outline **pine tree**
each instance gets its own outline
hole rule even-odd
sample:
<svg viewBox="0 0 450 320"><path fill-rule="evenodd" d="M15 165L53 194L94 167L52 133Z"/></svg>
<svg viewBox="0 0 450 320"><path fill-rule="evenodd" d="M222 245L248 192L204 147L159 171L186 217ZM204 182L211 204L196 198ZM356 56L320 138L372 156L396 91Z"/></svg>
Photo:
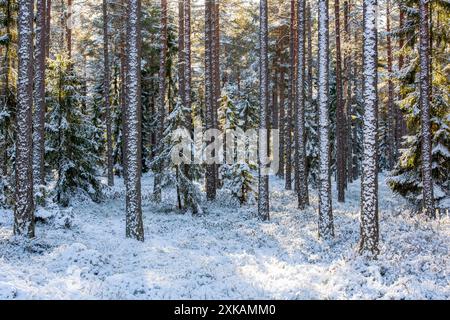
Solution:
<svg viewBox="0 0 450 320"><path fill-rule="evenodd" d="M305 58L305 0L300 0L298 3L298 17L297 42L297 75L296 98L297 112L296 119L297 123L296 126L297 130L296 154L298 166L295 168L298 172L298 185L297 189L298 199L298 207L303 210L309 202L307 198L308 192L308 183L306 169L306 150L305 105Z"/></svg>
<svg viewBox="0 0 450 320"><path fill-rule="evenodd" d="M109 22L108 9L108 5L107 0L103 0L102 4L103 16L103 43L104 75L104 83L103 87L104 103L106 126L106 143L107 147L106 149L108 186L114 186L113 154L112 125L110 99L110 77L109 54L109 41L108 26Z"/></svg>
<svg viewBox="0 0 450 320"><path fill-rule="evenodd" d="M73 68L73 62L69 60L67 55L57 54L54 60L49 61L48 74L48 81L49 93L46 132L46 160L56 180L54 191L54 201L63 206L69 206L72 196L81 191L85 193L95 201L99 201L101 197L101 189L96 168L99 161L98 150L98 129L94 125L96 120L91 119L86 111L82 112L82 103L85 98L80 91L81 83Z"/></svg>
<svg viewBox="0 0 450 320"><path fill-rule="evenodd" d="M258 149L258 214L261 220L269 220L269 176L264 172L265 168L264 160L268 155L268 151L269 147L267 143L268 139L268 126L267 122L268 102L268 84L269 86L268 71L268 21L267 0L260 0L260 54L259 58L260 74L260 99L259 122Z"/></svg>
<svg viewBox="0 0 450 320"><path fill-rule="evenodd" d="M161 0L161 48L160 55L159 78L158 103L157 118L157 137L158 143L157 150L161 150L163 147L161 144L164 131L165 111L166 82L166 69L167 43L167 0ZM161 189L162 171L163 169L161 162L156 165L153 194L156 202L161 202Z"/></svg>
<svg viewBox="0 0 450 320"><path fill-rule="evenodd" d="M32 168L32 130L33 82L33 6L34 2L30 0L19 0L18 28L19 34L18 54L19 58L18 67L17 94L17 109L16 126L17 130L16 141L16 160L15 164L16 180L14 222L14 234L26 236L32 238L35 232L34 223L33 175Z"/></svg>
<svg viewBox="0 0 450 320"><path fill-rule="evenodd" d="M420 74L419 78L420 94L421 122L422 130L422 158L423 210L429 218L435 218L433 189L432 166L432 144L430 106L431 91L430 74L430 46L429 23L429 5L427 0L420 0L419 4L420 26L419 30L420 34L419 57L420 57Z"/></svg>
<svg viewBox="0 0 450 320"><path fill-rule="evenodd" d="M364 58L363 65L364 71L364 96L365 106L363 118L364 142L364 149L362 167L361 190L361 228L360 253L375 255L379 253L378 244L379 238L378 215L378 150L377 145L378 141L377 136L378 109L377 84L377 20L377 0L364 0Z"/></svg>
<svg viewBox="0 0 450 320"><path fill-rule="evenodd" d="M205 4L205 94L206 116L206 130L215 129L215 100L217 98L214 85L215 80L214 73L214 50L213 41L214 29L213 12L215 4L213 0L207 0ZM216 171L215 164L211 163L212 164L206 164L206 172L205 176L206 180L206 191L208 200L214 200L216 196Z"/></svg>
<svg viewBox="0 0 450 320"><path fill-rule="evenodd" d="M336 162L337 180L338 202L345 202L345 185L346 179L345 172L346 174L345 151L346 140L344 108L342 85L341 51L340 22L340 9L339 0L334 0L335 24L336 55Z"/></svg>
<svg viewBox="0 0 450 320"><path fill-rule="evenodd" d="M140 26L141 8L141 4L140 0L127 0L128 11L127 20L127 35L126 66L127 77L126 78L126 99L125 114L124 118L125 122L125 157L126 173L125 177L126 193L126 236L140 241L144 241L144 233L142 217L141 198L141 168L142 164L141 157L141 101L140 96L141 90L141 79L140 70L141 64L140 47L141 31Z"/></svg>
<svg viewBox="0 0 450 320"><path fill-rule="evenodd" d="M35 105L33 121L33 165L34 171L33 173L35 185L44 185L45 183L44 163L45 143L45 70L46 24L45 0L37 0L36 7L37 7L36 24L35 74L35 84L34 99Z"/></svg>
<svg viewBox="0 0 450 320"><path fill-rule="evenodd" d="M321 238L328 239L334 236L334 230L332 210L330 171L330 161L329 112L329 49L328 9L328 0L319 0L319 60L318 77L319 85L318 94L319 116L319 208L319 235Z"/></svg>
<svg viewBox="0 0 450 320"><path fill-rule="evenodd" d="M291 0L290 5L290 23L289 46L289 65L290 63L289 71L288 94L288 107L286 113L286 158L285 181L286 182L285 186L286 190L292 190L292 142L293 120L292 118L295 95L294 96L295 80L295 35L295 0Z"/></svg>

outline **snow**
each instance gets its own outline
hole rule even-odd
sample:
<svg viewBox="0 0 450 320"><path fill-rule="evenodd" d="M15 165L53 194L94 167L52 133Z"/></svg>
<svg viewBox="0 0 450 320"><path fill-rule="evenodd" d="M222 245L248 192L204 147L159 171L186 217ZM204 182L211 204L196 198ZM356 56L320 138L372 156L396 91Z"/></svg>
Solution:
<svg viewBox="0 0 450 320"><path fill-rule="evenodd" d="M380 254L377 260L368 260L358 255L360 180L351 184L347 193L348 203L339 204L333 191L335 238L330 242L318 240L317 219L318 198L316 190L310 190L311 207L303 211L298 211L295 191L284 191L284 181L271 177L271 221L262 222L256 218L256 206L240 207L231 202L226 192L220 190L216 202L208 203L202 216L181 215L174 211L175 197L173 190L164 189L162 203L157 207L151 202L153 179L149 174L142 178L143 194L143 212L146 241L142 242L125 238L125 188L121 179L109 190L104 203L79 202L70 209L62 210L72 215L71 228L50 219L62 215L55 206L47 214L42 208L39 215L48 219L47 223L37 222L36 237L32 242L12 236L13 213L0 208L0 299L270 299L450 299L449 271L450 221L448 215L432 222L411 215L402 199L394 196L386 185L386 178L380 175Z"/></svg>

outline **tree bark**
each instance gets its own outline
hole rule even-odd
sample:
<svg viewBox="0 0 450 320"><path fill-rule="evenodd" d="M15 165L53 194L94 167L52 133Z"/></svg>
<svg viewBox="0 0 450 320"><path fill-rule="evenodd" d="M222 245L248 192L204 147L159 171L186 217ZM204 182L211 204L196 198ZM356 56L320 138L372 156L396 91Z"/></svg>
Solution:
<svg viewBox="0 0 450 320"><path fill-rule="evenodd" d="M290 17L290 25L289 48L289 65L290 63L289 71L288 94L288 106L286 114L286 161L285 184L285 190L292 190L292 141L293 121L292 117L293 111L293 107L295 103L294 99L295 97L294 93L295 83L295 46L294 42L295 34L295 0L291 0Z"/></svg>
<svg viewBox="0 0 450 320"><path fill-rule="evenodd" d="M33 176L32 160L33 136L32 138L33 116L32 112L33 104L33 14L34 2L30 0L18 0L18 32L19 36L18 51L18 57L17 100L16 133L16 182L15 201L14 224L14 234L33 238L35 233L34 222Z"/></svg>
<svg viewBox="0 0 450 320"><path fill-rule="evenodd" d="M308 194L307 190L308 188L306 170L306 138L305 115L305 0L299 0L298 3L297 47L297 75L296 98L297 111L298 113L296 117L297 124L296 125L297 129L296 156L298 165L296 169L298 172L298 184L297 188L298 204L299 209L304 209L308 202L307 196Z"/></svg>
<svg viewBox="0 0 450 320"><path fill-rule="evenodd" d="M103 91L105 108L106 122L107 153L107 168L108 186L113 186L114 184L113 159L112 154L113 154L111 122L110 93L110 78L109 55L109 46L108 23L108 19L107 0L103 0L102 6L103 14L103 45L104 67L104 78Z"/></svg>
<svg viewBox="0 0 450 320"><path fill-rule="evenodd" d="M388 100L387 111L388 109L387 118L388 116L387 123L388 127L387 138L388 145L387 146L388 169L391 170L393 169L395 162L395 148L396 148L395 144L394 119L395 115L394 104L394 87L392 79L393 65L392 45L390 31L391 33L390 20L390 0L386 0L386 21L387 43L387 62L388 84Z"/></svg>
<svg viewBox="0 0 450 320"><path fill-rule="evenodd" d="M334 229L332 209L330 170L330 146L329 129L330 125L329 116L329 25L328 0L319 0L319 25L318 29L319 33L319 46L318 50L319 62L318 76L319 82L318 102L319 106L319 224L319 237L327 240L334 236Z"/></svg>
<svg viewBox="0 0 450 320"><path fill-rule="evenodd" d="M214 75L214 55L213 40L214 29L213 12L215 4L213 0L207 0L205 3L205 94L206 116L206 130L214 129L214 113L216 93L214 83L215 82ZM208 200L214 200L216 196L216 183L215 179L216 175L215 165L212 163L206 165L206 172L205 176L206 180L206 191Z"/></svg>
<svg viewBox="0 0 450 320"><path fill-rule="evenodd" d="M336 159L338 202L345 202L345 184L346 180L345 145L346 144L345 137L346 136L345 127L344 106L342 94L342 79L341 56L340 20L340 9L339 0L334 0L335 24L336 58Z"/></svg>
<svg viewBox="0 0 450 320"><path fill-rule="evenodd" d="M364 77L363 82L364 86L363 93L364 104L365 106L363 118L363 154L362 167L361 190L361 229L360 252L364 254L377 255L379 251L378 246L379 237L378 216L378 146L377 127L378 127L377 66L377 0L364 0L363 7L364 22L363 63Z"/></svg>
<svg viewBox="0 0 450 320"><path fill-rule="evenodd" d="M422 173L423 195L423 210L429 218L435 218L433 187L432 168L432 148L431 125L431 111L430 100L431 96L430 65L430 50L429 1L427 0L420 0L419 8L420 20L420 47L419 51L420 57L420 100L421 114L422 136Z"/></svg>
<svg viewBox="0 0 450 320"><path fill-rule="evenodd" d="M33 174L35 185L45 185L44 164L45 142L45 66L46 44L46 15L45 0L37 0L36 30L35 63L35 75L34 94L35 106L33 122L34 131L33 140Z"/></svg>
<svg viewBox="0 0 450 320"><path fill-rule="evenodd" d="M268 53L268 11L267 0L260 0L260 28L259 32L260 52L259 63L260 71L260 97L259 120L258 153L258 214L261 220L265 221L270 219L269 210L269 182L268 175L265 174L263 166L265 166L264 160L267 156L268 152L267 138L268 134L267 129L268 125L267 120L268 102L269 98L268 93L269 86Z"/></svg>
<svg viewBox="0 0 450 320"><path fill-rule="evenodd" d="M162 155L161 154L163 147L164 124L166 111L165 108L166 82L166 60L168 44L167 43L167 0L161 0L161 15L160 22L161 26L160 39L161 43L159 69L159 82L157 120L157 149L156 156ZM163 165L162 161L159 159L156 170L154 180L154 191L153 189L154 198L157 203L161 202L161 189Z"/></svg>
<svg viewBox="0 0 450 320"><path fill-rule="evenodd" d="M144 233L142 217L141 198L141 168L142 164L141 157L141 125L142 121L141 108L141 28L140 24L141 16L141 4L140 0L127 0L128 11L127 18L127 41L126 62L127 66L126 89L126 93L125 128L127 132L126 137L126 175L125 179L126 191L126 236L140 241L144 241Z"/></svg>

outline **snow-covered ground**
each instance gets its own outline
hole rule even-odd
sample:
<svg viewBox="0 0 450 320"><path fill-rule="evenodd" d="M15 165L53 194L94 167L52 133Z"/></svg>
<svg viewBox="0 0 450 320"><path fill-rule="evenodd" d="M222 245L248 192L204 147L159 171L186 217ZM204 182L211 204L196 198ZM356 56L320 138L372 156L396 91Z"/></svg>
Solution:
<svg viewBox="0 0 450 320"><path fill-rule="evenodd" d="M143 180L143 208L146 239L144 243L125 239L124 190L120 180L111 192L109 199L100 204L82 202L72 208L73 221L69 229L65 227L66 222L56 219L51 223L38 223L34 240L25 242L12 236L12 211L0 210L0 299L268 299L450 299L449 249L450 245L450 220L448 216L434 222L427 222L409 213L402 199L393 196L385 184L385 178L380 178L380 209L381 253L377 261L368 261L357 254L359 231L359 182L352 183L348 192L348 202L344 205L333 201L336 233L335 241L331 244L320 241L317 236L317 194L311 190L312 207L305 211L297 211L295 193L284 191L282 180L271 180L271 222L261 222L255 217L255 206L238 208L225 193L200 216L182 215L173 211L174 197L165 198L165 205L157 207L149 200L152 190L152 178L146 175Z"/></svg>

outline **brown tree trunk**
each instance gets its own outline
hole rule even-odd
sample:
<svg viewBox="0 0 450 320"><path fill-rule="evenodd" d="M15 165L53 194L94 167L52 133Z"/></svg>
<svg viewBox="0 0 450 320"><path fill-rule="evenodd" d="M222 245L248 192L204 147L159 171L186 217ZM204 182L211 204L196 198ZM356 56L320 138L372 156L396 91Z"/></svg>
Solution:
<svg viewBox="0 0 450 320"><path fill-rule="evenodd" d="M290 66L288 72L289 70L288 95L288 106L286 114L286 163L285 182L285 186L286 190L292 190L292 143L293 121L292 114L293 116L293 107L295 104L295 97L294 93L295 83L295 17L295 0L291 0L290 17L290 24L289 47L289 62Z"/></svg>
<svg viewBox="0 0 450 320"><path fill-rule="evenodd" d="M44 166L45 140L45 74L46 34L46 15L45 0L38 0L36 4L37 5L36 28L35 72L35 106L33 124L34 135L33 148L33 154L34 180L36 185L45 185L44 176Z"/></svg>
<svg viewBox="0 0 450 320"><path fill-rule="evenodd" d="M391 33L390 20L390 0L386 0L386 21L387 43L387 62L388 84L388 89L387 124L388 128L387 137L387 147L388 169L392 170L394 166L395 160L395 144L394 119L395 115L394 104L394 87L392 79L393 65L392 49L391 38L390 31Z"/></svg>
<svg viewBox="0 0 450 320"><path fill-rule="evenodd" d="M339 0L334 0L335 22L335 30L336 52L336 160L337 180L338 202L345 202L346 163L345 152L346 137L345 128L344 105L342 95L342 82L341 59L341 50L340 27L340 9Z"/></svg>
<svg viewBox="0 0 450 320"><path fill-rule="evenodd" d="M103 0L102 6L103 14L103 45L104 67L104 78L103 91L105 108L106 124L107 153L107 168L108 186L113 186L114 184L113 159L112 154L113 150L112 141L111 118L110 97L110 78L109 55L109 50L108 19L107 0Z"/></svg>
<svg viewBox="0 0 450 320"><path fill-rule="evenodd" d="M156 151L156 156L160 156L163 148L163 140L164 130L165 112L166 78L166 58L168 45L167 42L167 0L161 0L161 16L160 23L161 29L160 36L161 46L159 66L159 87L158 91L157 130L156 138L157 140ZM154 187L153 192L154 198L157 203L161 202L161 189L163 165L162 161L160 159L156 167L154 181Z"/></svg>

